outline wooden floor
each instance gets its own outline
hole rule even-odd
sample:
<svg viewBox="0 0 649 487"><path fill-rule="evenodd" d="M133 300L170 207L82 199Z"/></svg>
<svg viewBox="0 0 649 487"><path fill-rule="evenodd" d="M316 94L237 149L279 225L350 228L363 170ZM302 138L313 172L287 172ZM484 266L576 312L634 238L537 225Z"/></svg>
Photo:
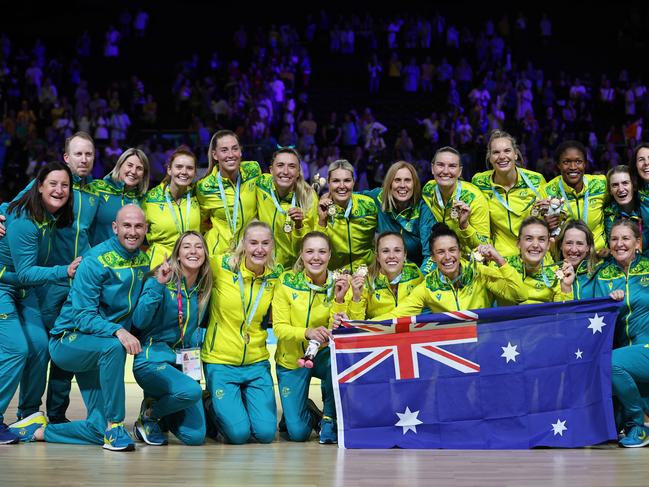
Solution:
<svg viewBox="0 0 649 487"><path fill-rule="evenodd" d="M224 445L210 440L202 447L182 447L174 438L167 447L153 447L140 444L135 452L123 453L108 452L99 447L61 445L40 443L0 446L0 486L97 486L142 485L189 487L204 485L247 486L294 486L299 487L336 485L354 487L438 485L467 486L630 486L646 487L649 483L649 448L621 449L614 445L574 450L544 449L525 451L379 450L341 450L332 445L321 446L314 438L310 443L300 444L279 440L270 445L251 444L242 446ZM138 385L127 383L127 421L130 426L138 413L141 394ZM75 419L83 417L84 408L75 385L69 417ZM15 399L6 415L8 422L15 417ZM319 388L313 388L312 398L319 395Z"/></svg>

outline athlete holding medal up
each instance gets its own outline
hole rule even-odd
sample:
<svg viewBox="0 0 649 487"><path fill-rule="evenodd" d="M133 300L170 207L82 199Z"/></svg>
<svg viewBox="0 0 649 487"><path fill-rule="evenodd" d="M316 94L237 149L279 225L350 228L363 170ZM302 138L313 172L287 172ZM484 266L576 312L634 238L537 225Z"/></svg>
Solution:
<svg viewBox="0 0 649 487"><path fill-rule="evenodd" d="M564 204L571 219L576 220L582 220L593 232L596 252L605 248L604 211L608 198L607 183L605 175L591 175L585 174L587 161L586 156L586 149L579 141L569 140L560 144L555 152L555 159L559 170L561 174L546 184L542 191L545 197L563 199ZM562 223L558 217L545 218L552 231Z"/></svg>
<svg viewBox="0 0 649 487"><path fill-rule="evenodd" d="M258 218L269 224L273 232L275 242L276 262L286 267L292 266L299 253L299 246L303 236L310 231L314 229L318 219L317 208L317 196L312 188L305 182L300 161L300 155L295 149L287 147L280 149L273 154L270 169L270 174L263 174L256 180L256 191Z"/></svg>
<svg viewBox="0 0 649 487"><path fill-rule="evenodd" d="M460 154L457 150L451 147L443 147L434 154L431 167L434 180L427 182L422 191L422 197L428 208L422 208L421 228L430 232L435 222L443 222L456 233L460 240L461 250L467 253L478 246L489 242L490 234L488 205L480 189L470 183L460 180L462 169ZM421 268L425 273L430 270L430 245L423 246L424 263Z"/></svg>

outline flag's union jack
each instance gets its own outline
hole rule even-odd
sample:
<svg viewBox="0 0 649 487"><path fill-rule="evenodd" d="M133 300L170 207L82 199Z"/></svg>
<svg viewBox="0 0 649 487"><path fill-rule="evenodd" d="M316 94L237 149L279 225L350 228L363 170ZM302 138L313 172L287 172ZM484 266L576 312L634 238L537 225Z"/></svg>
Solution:
<svg viewBox="0 0 649 487"><path fill-rule="evenodd" d="M371 324L343 323L344 327L354 327L366 332L352 335L347 334L335 336L335 345L336 353L370 353L338 374L337 379L339 383L349 383L362 376L386 360L393 358L396 379L408 379L419 378L419 354L465 373L480 372L480 365L441 348L445 345L477 342L476 314L471 312L446 313L458 321L473 321L469 324L436 326L434 322L404 318L396 319L384 324L380 322Z"/></svg>

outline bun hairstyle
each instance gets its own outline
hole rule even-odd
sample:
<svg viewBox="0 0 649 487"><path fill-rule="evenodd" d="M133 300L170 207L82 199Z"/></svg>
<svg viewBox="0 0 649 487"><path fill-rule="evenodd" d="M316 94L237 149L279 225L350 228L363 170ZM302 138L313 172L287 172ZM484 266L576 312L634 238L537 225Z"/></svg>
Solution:
<svg viewBox="0 0 649 487"><path fill-rule="evenodd" d="M449 237L454 238L459 246L460 242L457 235L449 226L444 223L439 222L435 224L432 229L430 238L429 243L431 254L432 254L435 241L441 237Z"/></svg>

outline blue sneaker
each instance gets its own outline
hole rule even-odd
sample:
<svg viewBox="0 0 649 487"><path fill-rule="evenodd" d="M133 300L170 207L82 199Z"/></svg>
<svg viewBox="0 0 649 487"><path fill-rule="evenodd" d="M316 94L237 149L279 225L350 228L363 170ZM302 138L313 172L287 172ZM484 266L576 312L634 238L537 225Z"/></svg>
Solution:
<svg viewBox="0 0 649 487"><path fill-rule="evenodd" d="M649 444L649 428L642 426L635 425L628 431L625 437L619 440L619 445L623 447L630 448L634 448L643 447Z"/></svg>
<svg viewBox="0 0 649 487"><path fill-rule="evenodd" d="M104 444L102 448L113 451L131 451L135 450L135 445L133 440L124 427L123 423L114 423L111 427L106 430L104 434Z"/></svg>
<svg viewBox="0 0 649 487"><path fill-rule="evenodd" d="M9 427L4 423L0 423L0 445L17 444L20 440L18 436L10 431Z"/></svg>
<svg viewBox="0 0 649 487"><path fill-rule="evenodd" d="M10 425L9 426L9 431L18 437L20 442L27 442L34 441L34 433L39 429L47 426L48 422L45 416L42 412L36 412Z"/></svg>
<svg viewBox="0 0 649 487"><path fill-rule="evenodd" d="M162 446L168 444L168 440L162 431L157 420L149 418L143 415L141 415L135 423L133 430L135 437L139 440L153 446Z"/></svg>
<svg viewBox="0 0 649 487"><path fill-rule="evenodd" d="M337 444L337 427L335 421L331 418L327 416L323 416L323 418L320 423L320 444Z"/></svg>

